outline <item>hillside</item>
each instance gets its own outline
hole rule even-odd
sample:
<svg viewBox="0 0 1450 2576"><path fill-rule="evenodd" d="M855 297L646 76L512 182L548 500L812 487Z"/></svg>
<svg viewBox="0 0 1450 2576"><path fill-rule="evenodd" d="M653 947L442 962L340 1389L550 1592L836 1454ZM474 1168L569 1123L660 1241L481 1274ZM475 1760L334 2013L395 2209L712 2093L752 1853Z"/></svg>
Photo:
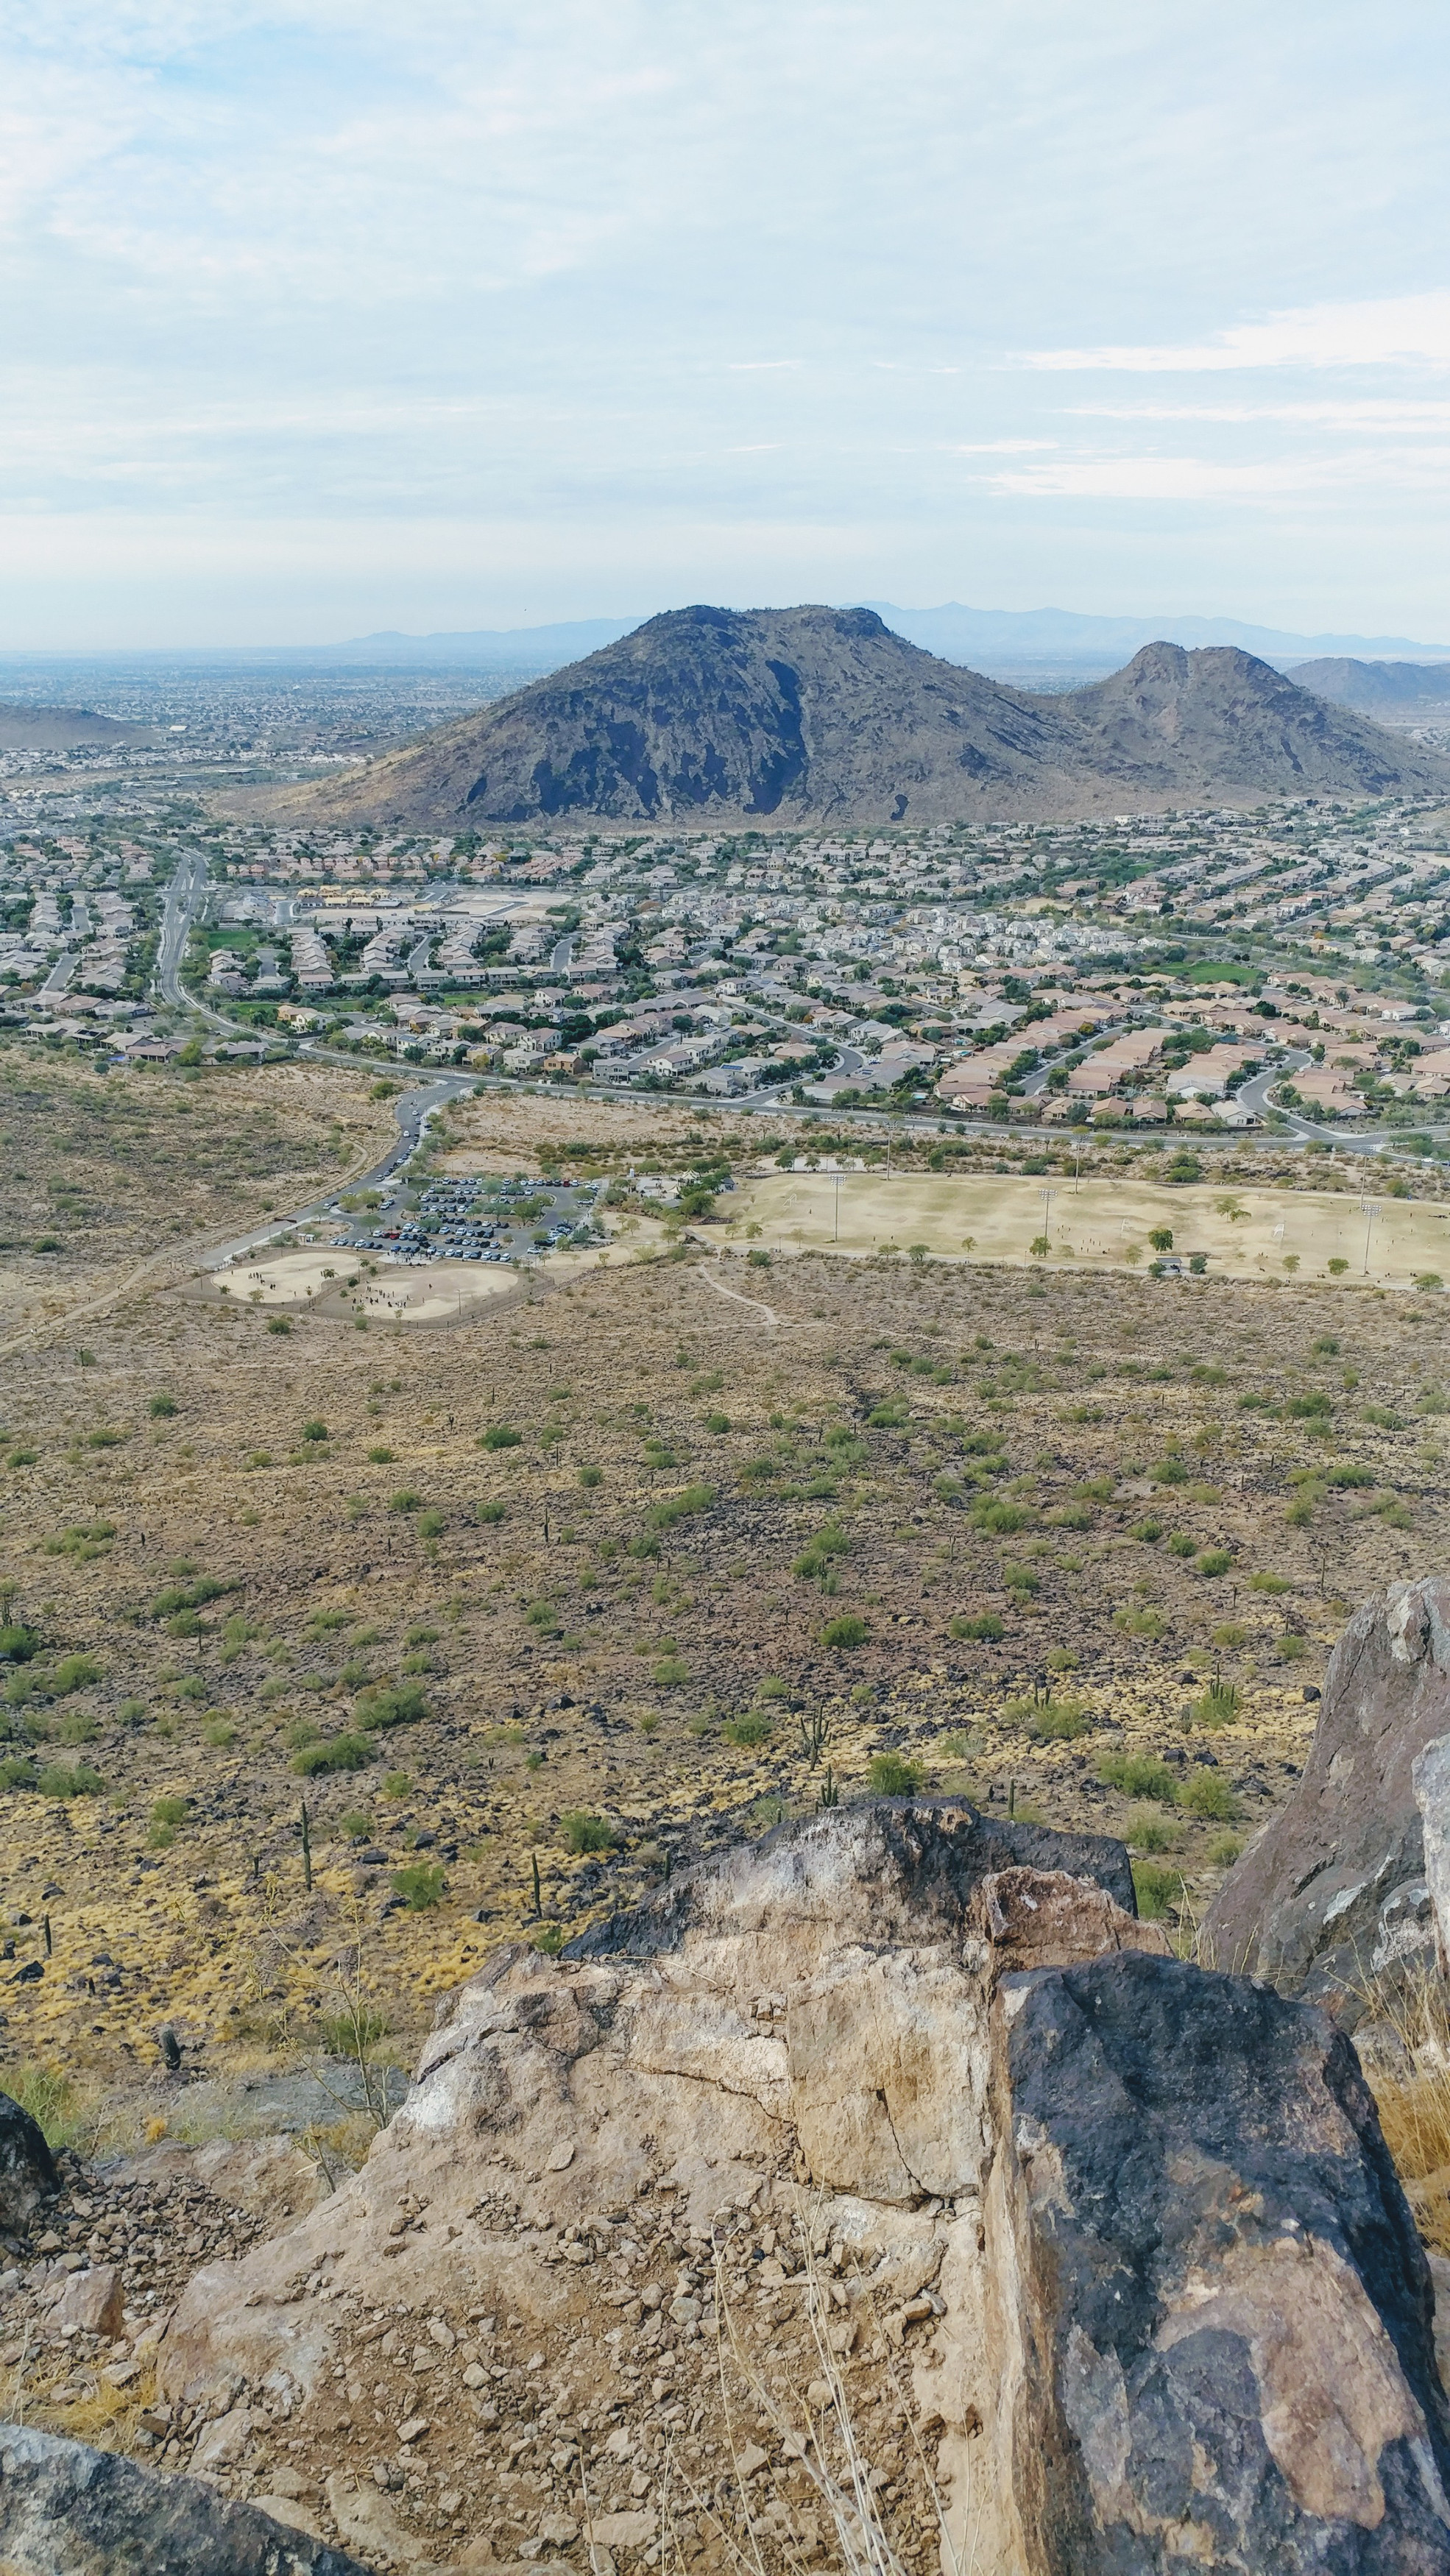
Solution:
<svg viewBox="0 0 1450 2576"><path fill-rule="evenodd" d="M581 662L421 737L398 752L308 790L293 806L328 819L424 830L496 824L545 826L566 815L629 823L878 822L1041 816L1198 800L1243 801L1307 788L1350 794L1450 786L1450 762L1405 745L1357 715L1337 711L1241 650L1150 644L1112 678L1074 693L1042 696L1002 686L912 646L867 609L736 612L701 606L660 616Z"/></svg>
<svg viewBox="0 0 1450 2576"><path fill-rule="evenodd" d="M1295 684L1334 704L1391 721L1450 713L1450 661L1425 664L1394 661L1368 661L1345 657L1326 657L1294 665L1290 674Z"/></svg>
<svg viewBox="0 0 1450 2576"><path fill-rule="evenodd" d="M62 750L99 745L142 747L161 739L153 729L105 716L88 709L0 701L0 751L33 749Z"/></svg>

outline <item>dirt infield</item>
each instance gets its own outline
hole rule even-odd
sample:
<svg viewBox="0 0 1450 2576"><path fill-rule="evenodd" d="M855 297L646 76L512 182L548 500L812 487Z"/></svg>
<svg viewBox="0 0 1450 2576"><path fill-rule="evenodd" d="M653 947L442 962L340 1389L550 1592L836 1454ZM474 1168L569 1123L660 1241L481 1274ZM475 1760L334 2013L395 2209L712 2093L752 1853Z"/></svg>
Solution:
<svg viewBox="0 0 1450 2576"><path fill-rule="evenodd" d="M1410 1289L1419 1278L1450 1277L1450 1209L1432 1203L1326 1192L1155 1186L1127 1179L1042 1182L1014 1176L886 1176L852 1172L836 1174L796 1172L749 1180L731 1202L730 1241L752 1241L784 1251L824 1250L859 1257L922 1246L931 1257L1039 1265L1032 1244L1047 1236L1046 1265L1089 1271L1145 1265L1155 1257L1151 1232L1167 1228L1175 1255L1205 1254L1214 1274L1263 1280L1275 1276Z"/></svg>

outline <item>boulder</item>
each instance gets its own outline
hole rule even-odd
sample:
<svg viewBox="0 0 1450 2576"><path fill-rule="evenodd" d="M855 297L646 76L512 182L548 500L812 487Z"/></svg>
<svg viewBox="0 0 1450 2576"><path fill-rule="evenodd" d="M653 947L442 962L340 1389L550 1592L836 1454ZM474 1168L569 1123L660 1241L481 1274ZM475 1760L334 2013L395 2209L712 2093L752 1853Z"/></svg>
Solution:
<svg viewBox="0 0 1450 2576"><path fill-rule="evenodd" d="M114 2265L94 2265L68 2276L49 2318L52 2330L67 2339L79 2333L112 2339L121 2333L124 2303L121 2274Z"/></svg>
<svg viewBox="0 0 1450 2576"><path fill-rule="evenodd" d="M1288 1801L1240 1860L1208 1912L1204 1952L1222 1969L1257 1973L1326 2004L1351 2028L1361 2014L1367 1983L1389 1971L1414 1970L1433 1958L1435 1934L1415 1773L1417 1758L1450 1732L1450 1581L1431 1578L1393 1586L1357 1611L1330 1657L1316 1732L1302 1778Z"/></svg>
<svg viewBox="0 0 1450 2576"><path fill-rule="evenodd" d="M203 2568L208 2576L371 2576L365 2565L296 2528L288 2529L252 2504L226 2502L210 2487L190 2478L157 2476L132 2460L8 2422L0 2428L0 2564L9 2576L195 2576Z"/></svg>
<svg viewBox="0 0 1450 2576"><path fill-rule="evenodd" d="M7 2094L0 2092L0 2230L12 2234L24 2229L41 2199L58 2190L58 2177L44 2134L32 2116Z"/></svg>
<svg viewBox="0 0 1450 2576"><path fill-rule="evenodd" d="M510 1947L442 2005L407 2099L357 2175L286 2235L194 2276L157 2356L161 2391L188 2432L247 2409L246 2474L265 2481L274 2425L327 2466L327 2512L341 2538L394 2568L529 2564L576 2524L587 2563L631 2576L657 2551L667 2503L657 2480L676 2426L694 2436L726 2530L766 2529L809 2562L822 2552L820 2471L848 2481L846 2420L898 2556L915 2571L948 2540L957 2560L1033 2576L1139 2576L1184 2565L1450 2576L1446 2427L1432 2354L1430 2278L1350 2046L1316 2011L1167 1956L1161 1929L1137 1922L1121 1845L984 1819L962 1802L915 1799L833 1810L706 1863L552 1958ZM447 2496L448 2539L409 2527L422 2489Z"/></svg>
<svg viewBox="0 0 1450 2576"><path fill-rule="evenodd" d="M1450 2570L1450 2426L1433 2356L1431 2279L1349 2040L1323 2015L1249 1980L1205 1973L1186 1963L1125 1955L1004 1980L994 2034L993 2094L999 2147L987 2204L993 2332L1010 2397L996 2425L1015 2566L1084 2576L1153 2569L1412 2571Z"/></svg>

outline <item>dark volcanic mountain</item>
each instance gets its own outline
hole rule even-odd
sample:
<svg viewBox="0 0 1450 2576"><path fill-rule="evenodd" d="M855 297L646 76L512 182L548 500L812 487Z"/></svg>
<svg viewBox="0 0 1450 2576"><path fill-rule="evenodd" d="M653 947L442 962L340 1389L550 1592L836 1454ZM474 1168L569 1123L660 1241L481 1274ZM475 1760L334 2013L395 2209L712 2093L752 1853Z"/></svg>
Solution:
<svg viewBox="0 0 1450 2576"><path fill-rule="evenodd" d="M1371 715L1403 721L1423 717L1450 715L1450 663L1371 662L1347 657L1327 657L1294 665L1289 674L1296 685L1338 705Z"/></svg>
<svg viewBox="0 0 1450 2576"><path fill-rule="evenodd" d="M1302 790L1355 794L1450 786L1450 765L1303 691L1268 665L1236 649L1149 645L1122 671L1094 687L1054 697L1013 690L932 656L889 631L871 610L814 607L738 613L703 606L662 615L597 653L386 757L311 790L302 803L320 816L407 829L532 826L592 817L636 826L977 820L1155 807L1167 803L1242 803Z"/></svg>

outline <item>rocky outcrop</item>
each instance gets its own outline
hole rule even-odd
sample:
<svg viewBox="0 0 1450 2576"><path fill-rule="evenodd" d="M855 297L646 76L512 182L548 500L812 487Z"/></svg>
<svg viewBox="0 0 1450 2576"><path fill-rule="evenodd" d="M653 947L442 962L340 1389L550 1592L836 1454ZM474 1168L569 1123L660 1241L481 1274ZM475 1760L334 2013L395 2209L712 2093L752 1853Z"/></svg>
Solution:
<svg viewBox="0 0 1450 2576"><path fill-rule="evenodd" d="M313 2462L305 2503L317 2526L399 2569L549 2560L609 2576L670 2551L713 2571L748 2523L769 2565L836 2554L831 2522L869 2493L906 2568L925 2576L948 2538L957 2560L1028 2576L1203 2566L1450 2574L1449 2455L1432 2353L1430 2280L1349 2045L1314 2011L1173 1960L1158 1926L1138 1923L1121 1845L988 1820L952 1801L891 1801L827 1813L702 1866L553 1959L510 1949L444 2006L406 2102L356 2178L285 2236L193 2279L160 2350L160 2383L176 2441L218 2483L265 2493L284 2454ZM867 2488L853 2487L841 2428L848 2416Z"/></svg>
<svg viewBox="0 0 1450 2576"><path fill-rule="evenodd" d="M228 2502L201 2480L158 2477L124 2457L16 2425L0 2425L0 2564L6 2576L201 2576L337 2576L371 2576L365 2565L304 2533L279 2524L252 2505Z"/></svg>
<svg viewBox="0 0 1450 2576"><path fill-rule="evenodd" d="M1330 1658L1318 1725L1303 1776L1290 1799L1238 1864L1207 1915L1205 1949L1221 1968L1257 1973L1328 2003L1353 2027L1371 1981L1398 1966L1428 1962L1435 1942L1431 1898L1425 1875L1425 1836L1415 1782L1417 1760L1450 1732L1450 1581L1432 1577L1413 1584L1396 1584L1358 1610Z"/></svg>
<svg viewBox="0 0 1450 2576"><path fill-rule="evenodd" d="M36 2120L8 2095L0 2092L0 2229L10 2235L24 2228L42 2199L57 2190L58 2179L49 2147Z"/></svg>
<svg viewBox="0 0 1450 2576"><path fill-rule="evenodd" d="M986 2206L996 2337L1010 2396L1001 2430L1022 2567L1091 2576L1128 2569L1438 2570L1450 2567L1450 2444L1433 2354L1431 2281L1350 2043L1327 2019L1248 1980L1206 1974L1183 1962L1121 1956L1006 1982L995 2037L993 2096L1000 2147Z"/></svg>

